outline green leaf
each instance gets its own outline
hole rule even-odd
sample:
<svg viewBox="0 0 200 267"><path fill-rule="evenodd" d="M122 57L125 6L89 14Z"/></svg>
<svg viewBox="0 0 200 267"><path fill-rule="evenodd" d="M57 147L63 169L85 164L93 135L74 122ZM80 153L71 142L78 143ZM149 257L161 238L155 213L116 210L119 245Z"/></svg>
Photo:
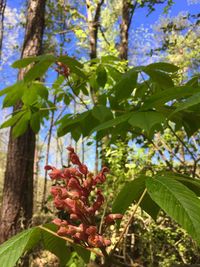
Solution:
<svg viewBox="0 0 200 267"><path fill-rule="evenodd" d="M0 127L0 129L5 128L12 126L23 116L26 111L22 110L24 111L21 111L17 113L12 115L11 118L4 122Z"/></svg>
<svg viewBox="0 0 200 267"><path fill-rule="evenodd" d="M85 120L90 113L90 111L87 111L80 114L76 114L75 116L71 116L70 114L65 115L62 119L59 120L58 124L60 124L59 129L58 127L57 133L59 137L64 135L68 133L72 128L75 125L81 123L81 121ZM74 135L76 135L76 132L74 128Z"/></svg>
<svg viewBox="0 0 200 267"><path fill-rule="evenodd" d="M161 88L166 89L174 86L173 82L170 76L167 74L161 71L148 69L149 68L144 68L143 71L147 74L149 75L153 82L157 83Z"/></svg>
<svg viewBox="0 0 200 267"><path fill-rule="evenodd" d="M34 62L38 61L38 58L36 57L29 57L25 58L15 61L12 65L13 68L23 68Z"/></svg>
<svg viewBox="0 0 200 267"><path fill-rule="evenodd" d="M28 111L24 112L23 116L21 116L21 118L17 121L12 130L12 135L16 138L24 134L26 131L28 127L31 116L31 112L30 110L26 110Z"/></svg>
<svg viewBox="0 0 200 267"><path fill-rule="evenodd" d="M47 88L43 85L37 82L35 82L31 84L30 87L27 87L22 97L22 100L25 105L32 105L37 102L39 101L38 97L40 97L46 100L48 99L48 92Z"/></svg>
<svg viewBox="0 0 200 267"><path fill-rule="evenodd" d="M0 246L0 266L3 267L13 267L22 255L27 251L33 248L40 240L40 233L39 228L35 227L30 229L29 229L22 232L13 237L4 243Z"/></svg>
<svg viewBox="0 0 200 267"><path fill-rule="evenodd" d="M146 111L148 112L138 112L132 113L132 114L128 122L134 127L138 127L144 130L149 134L149 133L154 125L162 123L165 119L165 116L162 114L158 112L150 111Z"/></svg>
<svg viewBox="0 0 200 267"><path fill-rule="evenodd" d="M10 90L12 90L13 86L8 86L10 87L5 88L0 91L0 97L4 95L5 94L9 93Z"/></svg>
<svg viewBox="0 0 200 267"><path fill-rule="evenodd" d="M187 86L197 87L199 84L199 77L198 76L194 76L193 78L186 82L188 83L184 84Z"/></svg>
<svg viewBox="0 0 200 267"><path fill-rule="evenodd" d="M44 225L44 228L40 228L41 229L42 241L44 248L45 249L56 255L59 259L60 261L60 265L58 266L62 267L66 266L66 264L69 260L71 256L71 252L68 246L67 245L66 241L59 237L52 234L44 229L45 228L49 229L54 232L56 232L56 228L58 228L53 224L52 223Z"/></svg>
<svg viewBox="0 0 200 267"><path fill-rule="evenodd" d="M141 177L135 179L132 181L126 183L123 187L113 203L112 210L113 213L120 213L124 214L125 212L128 208L134 201L137 202L144 191L146 187L145 182L147 178L146 176L139 176ZM142 209L146 211L153 219L156 219L159 209L159 208L146 192L145 198L144 196L143 200L140 205Z"/></svg>
<svg viewBox="0 0 200 267"><path fill-rule="evenodd" d="M120 116L106 122L99 125L92 130L92 132L98 131L110 128L116 126L121 123L127 121L128 121L128 120L130 117L132 113L127 113L125 114Z"/></svg>
<svg viewBox="0 0 200 267"><path fill-rule="evenodd" d="M41 113L40 112L36 112L32 114L30 120L30 125L32 129L35 133L38 133L40 129L41 115Z"/></svg>
<svg viewBox="0 0 200 267"><path fill-rule="evenodd" d="M137 78L138 74L133 68L122 75L121 79L116 84L113 88L112 90L115 94L117 99L124 99L130 97L131 94L136 85L137 81Z"/></svg>
<svg viewBox="0 0 200 267"><path fill-rule="evenodd" d="M196 179L194 179L190 177L183 177L175 176L177 177L172 177L174 178L183 184L196 194L198 196L200 196L200 181Z"/></svg>
<svg viewBox="0 0 200 267"><path fill-rule="evenodd" d="M56 61L56 57L52 55L41 55L39 56L33 57L29 57L25 58L15 61L12 65L13 68L23 68L34 62L45 61L52 62L52 63Z"/></svg>
<svg viewBox="0 0 200 267"><path fill-rule="evenodd" d="M20 81L13 85L7 88L6 88L4 92L7 92L7 94L3 101L3 108L12 106L16 104L16 102L20 100L23 94L27 87L25 83L22 81Z"/></svg>
<svg viewBox="0 0 200 267"><path fill-rule="evenodd" d="M200 212L199 214L200 206L200 201L194 193L181 183L175 180L168 177L159 177L155 178L149 178L146 180L146 184L148 192L151 197L163 210L183 227L200 245Z"/></svg>
<svg viewBox="0 0 200 267"><path fill-rule="evenodd" d="M115 213L124 213L133 202L135 200L139 199L139 198L145 189L145 181L146 177L142 176L138 178L137 178L132 181L128 182L124 185L122 189L119 193L114 201L112 208L112 212Z"/></svg>
<svg viewBox="0 0 200 267"><path fill-rule="evenodd" d="M173 73L173 72L177 72L179 69L180 68L172 64L164 62L156 62L158 63L153 63L148 65L147 67L146 65L146 69L159 70L166 72Z"/></svg>
<svg viewBox="0 0 200 267"><path fill-rule="evenodd" d="M81 246L79 245L73 244L73 247L77 254L83 259L86 264L89 263L90 257L91 252L88 250L87 250Z"/></svg>
<svg viewBox="0 0 200 267"><path fill-rule="evenodd" d="M155 107L159 107L163 105L165 103L171 100L178 99L180 99L187 96L193 95L194 93L198 93L200 90L199 86L195 88L186 86L179 86L181 87L176 87L170 88L161 92L155 94L150 97L148 98L150 99L145 100L145 102L142 108L143 109L147 109Z"/></svg>
<svg viewBox="0 0 200 267"><path fill-rule="evenodd" d="M47 71L49 67L53 64L53 61L40 61L34 65L25 75L24 77L24 81L27 82L35 80L41 77L43 77L43 76Z"/></svg>
<svg viewBox="0 0 200 267"><path fill-rule="evenodd" d="M192 96L186 99L183 103L179 104L177 108L175 110L170 116L174 115L176 113L189 108L200 103L200 93L196 93L198 94L195 94Z"/></svg>
<svg viewBox="0 0 200 267"><path fill-rule="evenodd" d="M104 87L107 81L107 74L106 70L102 64L100 64L97 68L96 73L97 71L97 80L98 84L102 87Z"/></svg>
<svg viewBox="0 0 200 267"><path fill-rule="evenodd" d="M98 120L102 122L105 122L103 121L108 120L112 118L112 113L110 109L105 106L102 105L98 105L94 107L91 112L92 112L93 117L94 117Z"/></svg>

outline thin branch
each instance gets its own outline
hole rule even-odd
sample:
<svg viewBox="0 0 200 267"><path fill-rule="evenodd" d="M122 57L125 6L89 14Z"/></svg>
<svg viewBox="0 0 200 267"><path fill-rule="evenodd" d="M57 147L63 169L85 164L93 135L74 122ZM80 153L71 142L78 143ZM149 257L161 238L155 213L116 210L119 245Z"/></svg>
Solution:
<svg viewBox="0 0 200 267"><path fill-rule="evenodd" d="M72 96L74 101L78 104L79 104L81 103L77 103L76 99L74 98L77 97L80 101L83 105L84 105L87 110L89 110L88 106L87 105L81 97L75 94L73 87L74 86L70 83L69 79L67 79L70 87L74 95L75 96Z"/></svg>
<svg viewBox="0 0 200 267"><path fill-rule="evenodd" d="M99 28L103 38L108 45L109 47L110 45L110 43L107 39L101 25L99 25Z"/></svg>
<svg viewBox="0 0 200 267"><path fill-rule="evenodd" d="M133 15L137 6L138 2L136 1L133 6L130 13L130 16L128 24L128 32L132 21L132 19Z"/></svg>
<svg viewBox="0 0 200 267"><path fill-rule="evenodd" d="M114 255L113 254L121 242L123 238L125 233L126 233L127 229L132 222L139 206L141 203L144 197L147 192L147 191L146 187L139 199L132 213L132 214L129 219L125 227L124 228L124 229L120 235L119 239L112 250L110 254L110 255Z"/></svg>
<svg viewBox="0 0 200 267"><path fill-rule="evenodd" d="M187 151L191 156L194 161L196 160L193 154L189 149L185 143L176 133L173 129L169 124L168 122L168 126L171 131L174 135L185 148Z"/></svg>

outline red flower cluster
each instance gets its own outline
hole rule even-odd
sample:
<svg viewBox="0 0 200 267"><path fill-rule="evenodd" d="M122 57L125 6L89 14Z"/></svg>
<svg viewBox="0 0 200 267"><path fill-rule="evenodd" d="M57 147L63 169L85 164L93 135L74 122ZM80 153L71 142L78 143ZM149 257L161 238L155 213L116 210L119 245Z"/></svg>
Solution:
<svg viewBox="0 0 200 267"><path fill-rule="evenodd" d="M70 236L77 242L85 246L94 247L105 247L110 245L110 240L106 239L103 235L107 226L113 224L116 219L122 219L122 214L110 214L104 217L103 233L99 233L99 226L97 222L96 214L100 209L104 201L104 197L101 190L96 187L98 184L102 184L106 179L106 174L109 170L105 166L97 176L95 176L90 172L88 170L87 166L81 163L77 155L72 147L68 147L69 155L71 161L76 167L65 168L60 170L48 165L44 168L51 171L49 174L50 178L57 181L57 185L51 187L51 193L54 199L54 205L58 210L62 210L69 215L69 221L58 219L56 219L52 222L59 227L57 234L63 236ZM93 200L91 196L91 191L96 192L96 198Z"/></svg>
<svg viewBox="0 0 200 267"><path fill-rule="evenodd" d="M57 61L56 64L56 65L59 67L55 69L58 73L66 77L68 77L70 74L70 70L68 66L61 62Z"/></svg>

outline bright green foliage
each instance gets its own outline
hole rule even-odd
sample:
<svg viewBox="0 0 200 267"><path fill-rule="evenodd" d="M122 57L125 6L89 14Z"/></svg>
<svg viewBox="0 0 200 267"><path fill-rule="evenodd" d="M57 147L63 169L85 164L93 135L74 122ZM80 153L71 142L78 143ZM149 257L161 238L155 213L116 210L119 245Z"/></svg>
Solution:
<svg viewBox="0 0 200 267"><path fill-rule="evenodd" d="M40 230L37 228L33 228L26 230L19 234L13 237L2 245L0 247L0 266L5 267L13 267L21 256L27 251L31 249L39 242L40 238Z"/></svg>
<svg viewBox="0 0 200 267"><path fill-rule="evenodd" d="M147 178L146 184L148 192L153 200L168 214L174 219L196 240L199 245L200 243L200 227L199 229L200 221L200 217L199 213L200 205L200 201L194 193L186 187L177 181L173 179L166 177L159 177L154 178Z"/></svg>
<svg viewBox="0 0 200 267"><path fill-rule="evenodd" d="M132 181L126 183L118 195L114 202L112 207L113 213L125 213L125 212L129 207L132 203L137 202L144 191L146 187L145 182L147 178L146 176L140 176ZM152 218L156 219L156 218L158 214L159 208L153 200L149 197L148 192L143 199L141 203L141 208L149 214Z"/></svg>
<svg viewBox="0 0 200 267"><path fill-rule="evenodd" d="M60 266L65 266L72 256L71 251L67 245L66 241L56 235L56 226L52 224L48 224L43 226L46 228L35 227L24 231L11 238L11 239L4 243L0 247L0 266L5 267L13 267L23 254L34 248L37 244L42 244L43 248L53 253L59 258L60 262ZM75 244L74 243L73 247L80 257L87 263L90 258L90 252L83 248ZM53 232L48 232L48 229Z"/></svg>

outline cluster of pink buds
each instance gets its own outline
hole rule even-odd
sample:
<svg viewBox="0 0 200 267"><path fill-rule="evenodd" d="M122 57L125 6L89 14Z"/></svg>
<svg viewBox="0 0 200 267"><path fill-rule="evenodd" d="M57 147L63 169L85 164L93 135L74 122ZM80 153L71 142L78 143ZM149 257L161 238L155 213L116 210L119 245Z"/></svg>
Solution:
<svg viewBox="0 0 200 267"><path fill-rule="evenodd" d="M101 231L98 221L97 214L101 207L104 201L104 197L101 190L96 187L106 181L106 174L109 170L105 167L101 170L99 174L95 176L89 171L86 165L81 163L77 155L72 147L68 147L70 161L76 166L62 169L58 169L49 165L45 166L45 170L50 170L49 175L52 180L56 181L56 183L51 189L51 193L53 197L55 207L59 210L64 211L69 218L68 220L63 220L58 218L53 220L53 223L58 226L57 234L61 236L65 236L73 238L74 241L88 247L97 247L99 248L109 246L111 242L104 237L105 231L109 225L114 224L116 219L122 219L122 214L110 214L105 216L102 222ZM91 196L91 192L96 193L95 198Z"/></svg>

